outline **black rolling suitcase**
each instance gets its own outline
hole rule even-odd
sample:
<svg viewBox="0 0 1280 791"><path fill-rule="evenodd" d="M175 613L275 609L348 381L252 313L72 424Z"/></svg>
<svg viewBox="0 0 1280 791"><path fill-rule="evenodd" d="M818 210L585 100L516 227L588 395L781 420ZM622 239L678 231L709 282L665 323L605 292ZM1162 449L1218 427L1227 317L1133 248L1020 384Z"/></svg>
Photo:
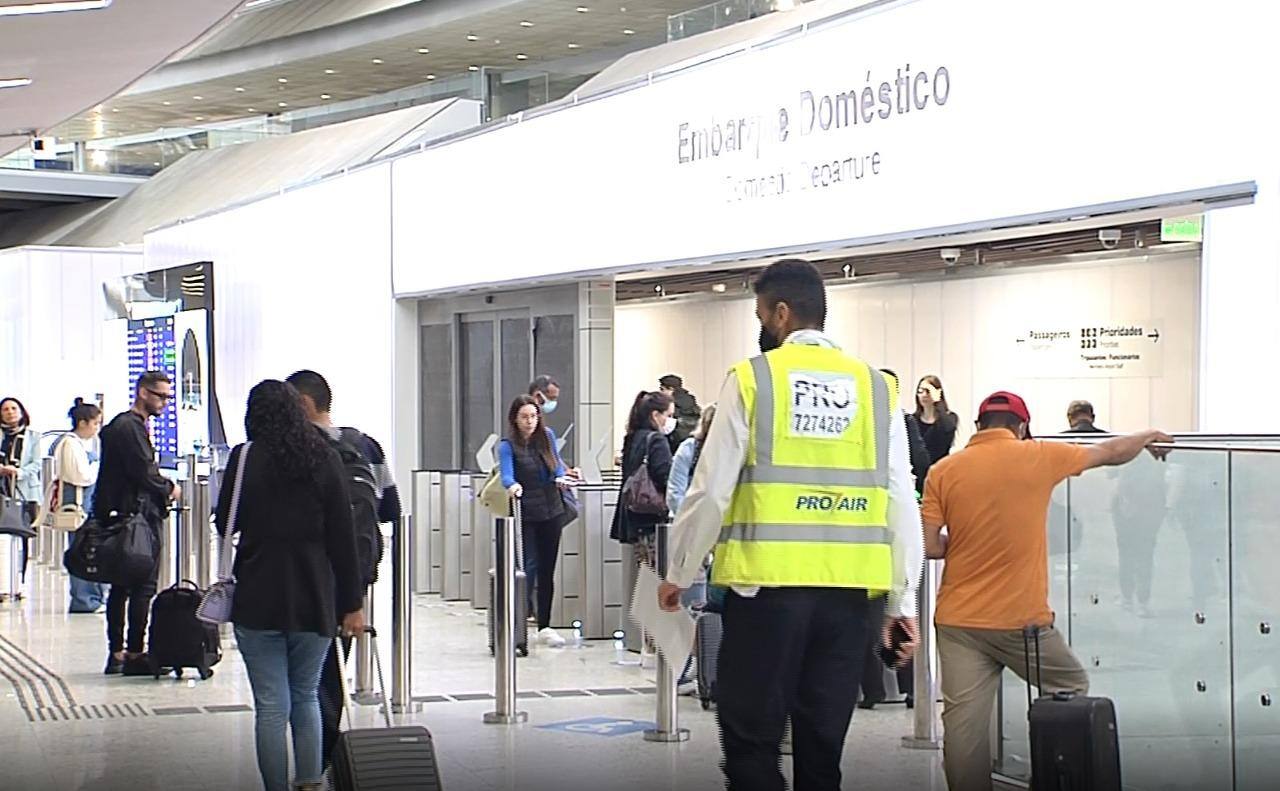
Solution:
<svg viewBox="0 0 1280 791"><path fill-rule="evenodd" d="M221 660L220 636L217 625L204 622L195 616L204 593L194 582L184 580L159 593L153 600L151 608L147 656L153 676L158 680L163 672L170 671L177 677L181 678L184 668L194 668L202 679L207 679L213 675L212 667Z"/></svg>
<svg viewBox="0 0 1280 791"><path fill-rule="evenodd" d="M443 787L430 732L423 726L392 726L389 707L390 696L386 687L374 629L367 627L383 701L384 728L353 729L352 724L350 697L346 675L346 658L340 637L335 639L339 661L344 710L349 728L340 734L333 753L331 787L335 791L356 791L372 789L387 791L437 791Z"/></svg>
<svg viewBox="0 0 1280 791"><path fill-rule="evenodd" d="M1033 791L1121 791L1121 770L1114 703L1108 698L1060 692L1032 700L1030 644L1035 642L1037 689L1040 676L1039 628L1028 626L1024 632L1024 644L1027 654L1027 667L1032 787Z"/></svg>
<svg viewBox="0 0 1280 791"><path fill-rule="evenodd" d="M722 637L723 624L720 613L705 610L697 617L694 654L696 667L698 695L703 709L708 710L714 705L717 677L717 665Z"/></svg>
<svg viewBox="0 0 1280 791"><path fill-rule="evenodd" d="M522 526L522 514L518 499L516 500L514 510L514 538L516 542L516 557L517 561L515 595L515 625L516 647L518 655L528 657L528 615L529 583L523 567ZM488 641L489 652L491 656L495 654L496 628L495 614L496 610L496 569L489 569L489 607L487 613Z"/></svg>

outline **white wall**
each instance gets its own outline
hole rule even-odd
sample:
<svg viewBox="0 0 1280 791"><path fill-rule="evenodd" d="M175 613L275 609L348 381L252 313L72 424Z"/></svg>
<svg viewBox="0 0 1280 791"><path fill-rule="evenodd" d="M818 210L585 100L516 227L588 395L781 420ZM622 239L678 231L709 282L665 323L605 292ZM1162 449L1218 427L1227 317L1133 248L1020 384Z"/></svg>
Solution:
<svg viewBox="0 0 1280 791"><path fill-rule="evenodd" d="M942 377L951 408L961 416L962 439L968 434L979 401L995 389L1011 389L1025 396L1033 413L1033 430L1048 434L1063 430L1067 404L1080 397L1094 402L1100 425L1115 431L1139 430L1155 425L1174 432L1197 429L1197 373L1199 265L1195 254L1136 257L1117 262L1015 269L991 276L917 283L885 283L831 288L827 329L848 351L903 376L907 406L917 378L932 373ZM616 359L628 362L615 368L615 425L622 426L636 391L656 388L659 375L678 372L703 403L714 401L730 365L757 351L758 326L752 298L620 305L616 319ZM1154 378L1029 378L1014 341L1029 328L1159 320L1163 350L1162 375Z"/></svg>
<svg viewBox="0 0 1280 791"><path fill-rule="evenodd" d="M102 284L146 269L141 251L29 247L0 251L0 384L0 393L21 399L31 413L35 426L42 431L68 426L66 413L77 396L88 399L103 392L108 412L127 409L127 373L121 366L126 362L124 347L117 349L107 325L108 314Z"/></svg>
<svg viewBox="0 0 1280 791"><path fill-rule="evenodd" d="M390 198L389 165L380 165L146 235L147 268L158 269L200 260L213 261L216 386L229 442L242 441L244 409L249 388L264 378L283 378L298 369L313 368L326 377L334 391L334 421L356 426L379 439L391 453L394 446L392 410L393 306L390 288Z"/></svg>

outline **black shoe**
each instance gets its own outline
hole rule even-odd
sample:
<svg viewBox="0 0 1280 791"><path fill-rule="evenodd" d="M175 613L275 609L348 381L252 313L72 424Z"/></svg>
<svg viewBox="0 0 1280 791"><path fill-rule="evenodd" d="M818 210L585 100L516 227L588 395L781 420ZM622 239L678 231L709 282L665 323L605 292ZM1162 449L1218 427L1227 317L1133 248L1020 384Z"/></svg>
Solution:
<svg viewBox="0 0 1280 791"><path fill-rule="evenodd" d="M874 710L879 703L883 702L883 699L864 699L858 702L857 706L859 709L870 710Z"/></svg>
<svg viewBox="0 0 1280 791"><path fill-rule="evenodd" d="M148 656L144 653L136 656L127 657L123 664L122 674L125 676L150 676L154 675Z"/></svg>
<svg viewBox="0 0 1280 791"><path fill-rule="evenodd" d="M905 700L906 708L909 709L914 709L914 695L907 695Z"/></svg>
<svg viewBox="0 0 1280 791"><path fill-rule="evenodd" d="M114 675L121 674L123 671L124 664L123 660L117 659L114 655L109 653L108 659L104 671L104 675Z"/></svg>

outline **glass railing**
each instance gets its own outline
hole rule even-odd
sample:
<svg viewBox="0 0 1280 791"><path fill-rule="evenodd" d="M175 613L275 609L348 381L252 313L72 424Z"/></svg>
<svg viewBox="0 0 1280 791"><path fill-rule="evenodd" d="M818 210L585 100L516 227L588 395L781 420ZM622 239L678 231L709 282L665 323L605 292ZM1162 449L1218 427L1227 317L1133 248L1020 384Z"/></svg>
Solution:
<svg viewBox="0 0 1280 791"><path fill-rule="evenodd" d="M789 10L805 0L720 0L718 2L692 9L668 17L668 42L707 32L759 17L777 11Z"/></svg>
<svg viewBox="0 0 1280 791"><path fill-rule="evenodd" d="M1280 574L1275 571L1280 536L1280 451L1274 437L1211 443L1188 436L1163 463L1144 455L1125 467L1091 471L1062 485L1054 494L1049 523L1051 604L1074 649L1090 675L1091 693L1115 700L1125 789L1280 789L1280 705L1271 699L1280 693L1280 636L1271 632L1280 610ZM1001 689L997 773L1017 779L1029 778L1026 688L1021 679L1008 672Z"/></svg>

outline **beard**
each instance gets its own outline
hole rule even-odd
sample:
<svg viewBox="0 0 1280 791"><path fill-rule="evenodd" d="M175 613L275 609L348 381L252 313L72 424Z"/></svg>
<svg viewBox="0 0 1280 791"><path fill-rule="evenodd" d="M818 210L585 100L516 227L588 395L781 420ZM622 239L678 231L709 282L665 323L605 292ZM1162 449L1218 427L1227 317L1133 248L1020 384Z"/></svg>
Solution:
<svg viewBox="0 0 1280 791"><path fill-rule="evenodd" d="M769 330L766 326L761 325L759 337L759 346L762 353L766 353L781 347L781 342L776 335Z"/></svg>

